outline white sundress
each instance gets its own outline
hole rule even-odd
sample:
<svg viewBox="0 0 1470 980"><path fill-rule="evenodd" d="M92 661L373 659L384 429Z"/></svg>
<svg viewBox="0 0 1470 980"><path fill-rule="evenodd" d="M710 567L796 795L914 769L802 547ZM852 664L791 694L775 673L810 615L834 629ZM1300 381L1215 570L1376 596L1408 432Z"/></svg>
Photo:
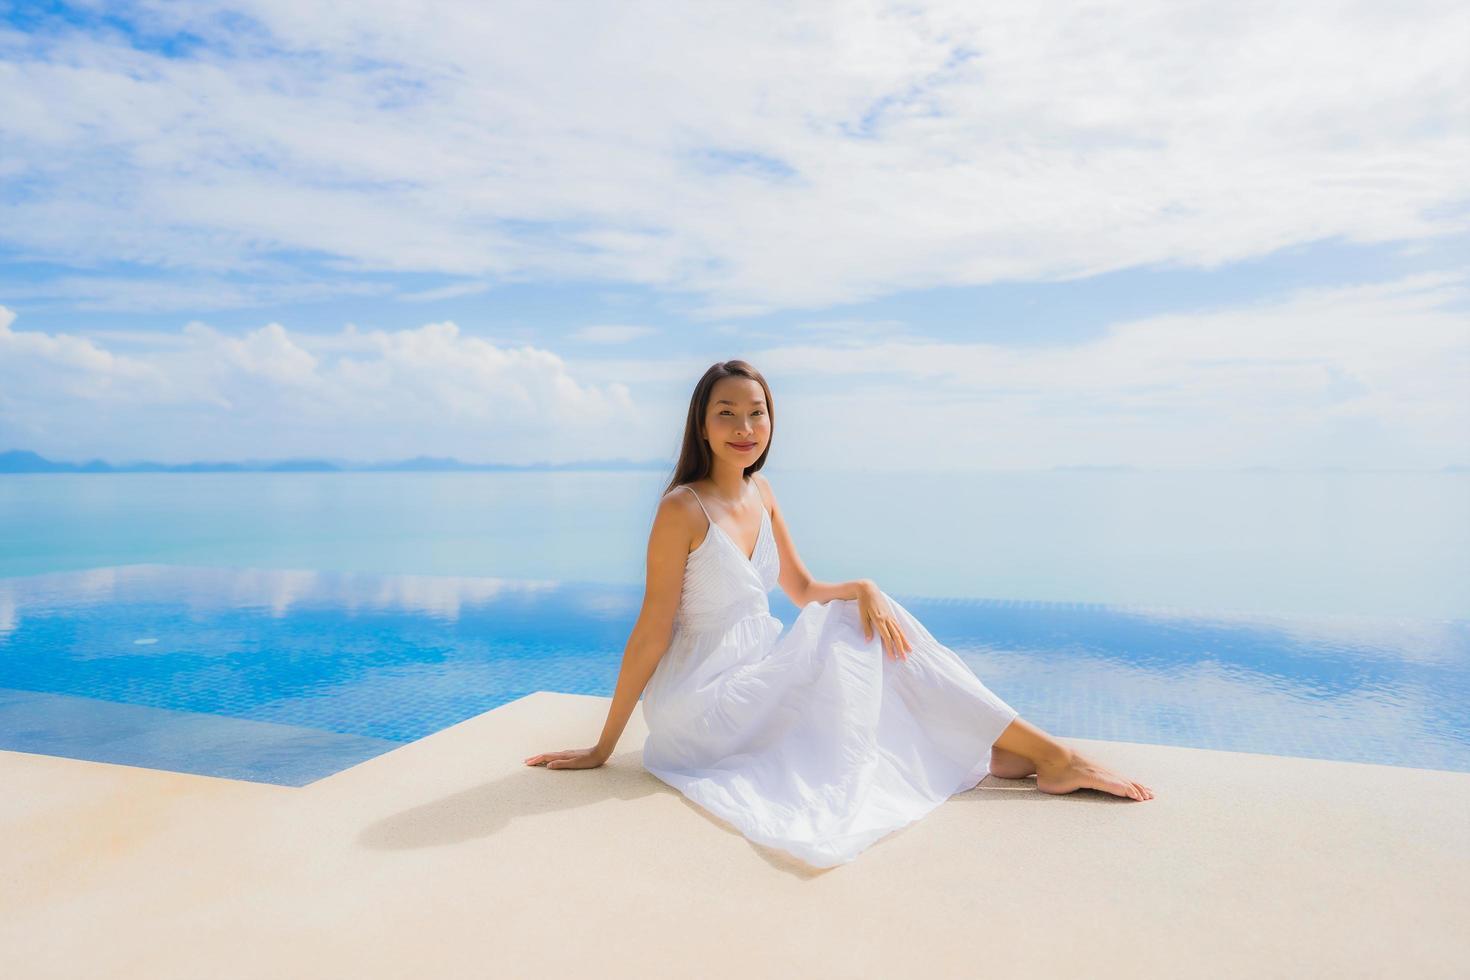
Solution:
<svg viewBox="0 0 1470 980"><path fill-rule="evenodd" d="M702 543L689 553L671 642L645 688L642 711L649 731L642 755L645 769L756 842L788 852L815 867L830 867L850 861L880 838L923 817L954 794L971 789L987 774L991 747L1018 712L990 691L957 654L937 641L903 606L883 592L912 647L906 663L889 657L877 632L865 641L856 599L806 603L788 632L769 611L768 594L779 578L779 556L763 502L761 527L750 558L712 518Z"/></svg>

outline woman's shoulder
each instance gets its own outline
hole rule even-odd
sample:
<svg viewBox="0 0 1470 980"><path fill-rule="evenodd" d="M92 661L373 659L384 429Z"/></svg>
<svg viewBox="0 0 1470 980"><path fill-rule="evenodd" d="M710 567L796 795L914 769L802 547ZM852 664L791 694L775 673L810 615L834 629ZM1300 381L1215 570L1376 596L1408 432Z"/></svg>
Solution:
<svg viewBox="0 0 1470 980"><path fill-rule="evenodd" d="M668 489L663 495L660 502L660 507L678 510L694 506L695 489L687 484L676 484Z"/></svg>
<svg viewBox="0 0 1470 980"><path fill-rule="evenodd" d="M694 506L696 498L703 492L697 481L688 481L690 482L675 484L665 494L663 500L676 500L683 504Z"/></svg>
<svg viewBox="0 0 1470 980"><path fill-rule="evenodd" d="M775 505L775 499L774 492L769 481L764 474L757 472L751 475L752 482L756 484L758 490L761 494L765 504L768 509L773 509Z"/></svg>
<svg viewBox="0 0 1470 980"><path fill-rule="evenodd" d="M671 532L691 541L703 528L705 521L701 506L686 484L677 484L664 493L657 506L653 522L655 534L659 533L659 528L668 528Z"/></svg>

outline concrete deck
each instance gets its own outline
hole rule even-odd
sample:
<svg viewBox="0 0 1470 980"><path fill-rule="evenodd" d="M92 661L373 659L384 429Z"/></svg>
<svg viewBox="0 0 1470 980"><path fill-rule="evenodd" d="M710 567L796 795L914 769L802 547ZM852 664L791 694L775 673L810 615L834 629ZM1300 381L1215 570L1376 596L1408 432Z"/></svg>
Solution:
<svg viewBox="0 0 1470 980"><path fill-rule="evenodd" d="M1051 798L1022 781L988 780L840 867L819 872L750 842L641 770L642 719L636 712L617 755L597 771L557 771L523 766L525 756L594 741L609 703L604 698L537 693L300 789L0 751L0 959L5 977L597 977L1221 976L1470 976L1470 774L1069 739L1154 787L1157 799L1139 804L1091 793Z"/></svg>

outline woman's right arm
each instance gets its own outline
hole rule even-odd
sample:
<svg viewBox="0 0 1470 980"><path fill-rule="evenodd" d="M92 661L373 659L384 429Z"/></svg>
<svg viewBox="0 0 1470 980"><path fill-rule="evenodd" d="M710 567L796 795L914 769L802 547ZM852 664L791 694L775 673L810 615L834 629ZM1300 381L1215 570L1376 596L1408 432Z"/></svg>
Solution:
<svg viewBox="0 0 1470 980"><path fill-rule="evenodd" d="M641 610L624 650L622 663L607 720L596 747L604 758L610 757L638 700L671 641L675 616L681 596L685 567L696 527L683 491L674 490L664 496L656 513L647 546L645 593Z"/></svg>

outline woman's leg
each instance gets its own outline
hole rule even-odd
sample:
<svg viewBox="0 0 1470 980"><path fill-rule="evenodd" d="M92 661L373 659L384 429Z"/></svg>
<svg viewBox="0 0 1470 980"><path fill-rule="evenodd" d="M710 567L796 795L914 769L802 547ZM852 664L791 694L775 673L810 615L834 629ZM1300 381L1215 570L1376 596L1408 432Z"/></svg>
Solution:
<svg viewBox="0 0 1470 980"><path fill-rule="evenodd" d="M993 746L991 772L1003 778L1021 778L1035 773L1038 787L1044 792L1064 794L1084 787L1139 800L1152 798L1153 794L1148 787L1124 778L1084 757L1056 740L1044 731L1018 717L1002 733Z"/></svg>
<svg viewBox="0 0 1470 980"><path fill-rule="evenodd" d="M1037 767L1029 758L995 746L991 749L991 760L989 766L989 772L997 777L1009 779L1020 779L1037 774Z"/></svg>
<svg viewBox="0 0 1470 980"><path fill-rule="evenodd" d="M1030 763L1034 772L1043 763L1065 763L1072 753L1070 749L1053 738L1047 732L1018 717L1002 733L993 745L1006 754L1020 757Z"/></svg>

